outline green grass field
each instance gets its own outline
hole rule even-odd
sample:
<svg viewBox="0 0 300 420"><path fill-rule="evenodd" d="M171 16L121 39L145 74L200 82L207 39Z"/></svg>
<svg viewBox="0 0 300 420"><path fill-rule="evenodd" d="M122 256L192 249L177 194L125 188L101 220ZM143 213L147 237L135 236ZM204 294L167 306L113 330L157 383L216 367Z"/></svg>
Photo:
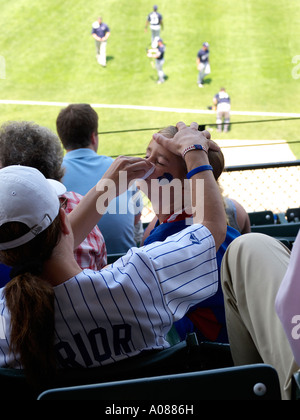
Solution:
<svg viewBox="0 0 300 420"><path fill-rule="evenodd" d="M163 14L165 27L162 34L166 47L166 61L164 69L169 79L162 85L156 85L156 73L145 54L150 42L150 33L143 32L146 18L154 3L147 0L108 0L102 4L95 0L86 1L30 0L0 0L1 15L0 55L5 61L5 78L0 78L0 100L20 100L74 102L101 104L141 105L193 109L206 109L215 94L223 84L232 97L232 110L300 113L300 105L297 100L300 92L300 79L292 78L293 57L300 55L300 40L299 36L300 4L295 0L286 1L282 0L217 0L210 2L171 0L160 0L159 11ZM117 109L97 109L100 119L100 132L161 127L180 121L215 124L215 115L185 114ZM218 138L252 139L298 141L299 120L261 124L234 125L230 133L222 135ZM101 135L100 153L113 155L131 153L143 153L151 135L151 131ZM61 107L0 105L0 123L9 120L31 120L55 130L55 119ZM107 46L108 66L104 69L97 64L95 57L94 42L90 34L92 22L101 14L112 32ZM212 72L204 88L200 90L197 85L196 55L204 40L210 43ZM232 116L233 122L267 119L260 117ZM300 158L300 145L292 144L293 152Z"/></svg>

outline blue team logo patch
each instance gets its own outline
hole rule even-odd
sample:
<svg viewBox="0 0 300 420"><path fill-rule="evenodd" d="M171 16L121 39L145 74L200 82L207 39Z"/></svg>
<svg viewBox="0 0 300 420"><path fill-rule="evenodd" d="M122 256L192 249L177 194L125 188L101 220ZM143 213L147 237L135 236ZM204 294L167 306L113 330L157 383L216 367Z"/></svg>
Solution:
<svg viewBox="0 0 300 420"><path fill-rule="evenodd" d="M191 233L190 236L190 238L189 238L192 243L195 244L201 244L201 240L198 239L194 234L195 233Z"/></svg>

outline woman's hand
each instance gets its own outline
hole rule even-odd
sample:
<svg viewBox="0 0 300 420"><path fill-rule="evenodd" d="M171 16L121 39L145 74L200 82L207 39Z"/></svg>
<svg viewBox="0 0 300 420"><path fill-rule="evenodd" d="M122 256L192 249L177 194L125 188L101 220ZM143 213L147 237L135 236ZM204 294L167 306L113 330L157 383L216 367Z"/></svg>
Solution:
<svg viewBox="0 0 300 420"><path fill-rule="evenodd" d="M127 190L130 185L129 184L138 179L142 179L145 175L154 165L144 158L134 157L118 156L104 174L97 184L97 191L101 191L114 185L117 196L123 193Z"/></svg>
<svg viewBox="0 0 300 420"><path fill-rule="evenodd" d="M177 134L171 139L165 137L161 134L157 133L153 135L153 139L176 155L182 155L183 151L188 147L196 144L204 146L206 150L210 149L216 151L220 151L219 146L210 139L210 133L206 130L202 132L198 131L198 123L195 122L191 123L190 127L186 126L186 124L182 122L178 122L176 126L177 126L178 130Z"/></svg>
<svg viewBox="0 0 300 420"><path fill-rule="evenodd" d="M127 157L121 156L116 158L95 187L92 188L83 198L73 211L68 215L72 228L74 236L74 249L85 239L88 234L98 222L107 209L108 204L117 196L125 192L133 181L143 177L151 169L153 165L145 159L134 157Z"/></svg>

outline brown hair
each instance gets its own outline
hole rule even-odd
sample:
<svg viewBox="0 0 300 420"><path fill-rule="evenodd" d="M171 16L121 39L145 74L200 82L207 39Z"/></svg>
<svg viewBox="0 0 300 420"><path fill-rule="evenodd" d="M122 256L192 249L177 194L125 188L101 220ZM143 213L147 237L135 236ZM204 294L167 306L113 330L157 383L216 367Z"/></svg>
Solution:
<svg viewBox="0 0 300 420"><path fill-rule="evenodd" d="M11 271L16 273L10 282L5 286L4 293L8 309L11 317L10 346L10 351L19 355L21 363L30 382L36 386L45 385L55 371L56 363L54 351L54 292L52 286L41 277L44 262L49 258L60 237L60 217L58 216L48 228L37 236L31 241L19 247L0 252L0 259L3 263L13 267ZM29 228L20 222L7 223L0 227L0 239L2 243L14 239L27 232Z"/></svg>
<svg viewBox="0 0 300 420"><path fill-rule="evenodd" d="M224 169L225 165L224 155L223 155L222 151L217 151L209 150L208 153L209 162L213 168L213 173L216 181L217 180L218 180ZM169 126L159 131L159 133L163 134L165 137L169 138L173 138L176 134L178 131L177 127L173 126Z"/></svg>
<svg viewBox="0 0 300 420"><path fill-rule="evenodd" d="M91 135L98 132L98 115L94 109L88 104L71 104L60 111L56 121L57 132L63 145L66 150L71 150L88 147L91 143Z"/></svg>

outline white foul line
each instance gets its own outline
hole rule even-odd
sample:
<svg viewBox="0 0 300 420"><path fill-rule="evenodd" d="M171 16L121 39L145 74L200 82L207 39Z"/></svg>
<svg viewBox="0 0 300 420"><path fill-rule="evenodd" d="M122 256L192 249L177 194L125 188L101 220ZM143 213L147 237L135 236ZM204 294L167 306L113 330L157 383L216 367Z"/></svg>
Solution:
<svg viewBox="0 0 300 420"><path fill-rule="evenodd" d="M90 104L93 108L116 109L123 109L136 110L151 111L162 112L177 113L200 114L207 114L214 115L216 111L208 110L193 109L177 108L161 107L147 106L133 105L111 104ZM244 116L253 116L276 117L300 118L300 113L290 113L268 112L237 111L231 111L231 115ZM0 100L0 104L11 105L20 105L43 106L65 107L70 104L66 102L56 102L38 101L4 100Z"/></svg>

